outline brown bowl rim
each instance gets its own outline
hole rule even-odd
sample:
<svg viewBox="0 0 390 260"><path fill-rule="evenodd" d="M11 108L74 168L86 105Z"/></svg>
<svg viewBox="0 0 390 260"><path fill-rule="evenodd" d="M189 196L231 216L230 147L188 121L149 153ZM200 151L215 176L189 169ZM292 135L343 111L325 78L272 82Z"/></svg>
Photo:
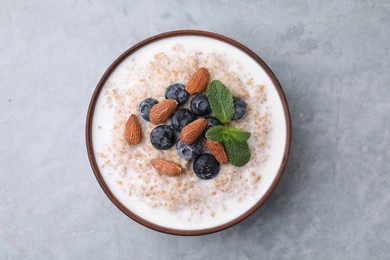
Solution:
<svg viewBox="0 0 390 260"><path fill-rule="evenodd" d="M97 180L103 190L107 196L117 208L130 218L142 225L156 231L174 235L190 236L211 234L226 229L235 225L247 218L263 205L278 184L287 165L290 152L291 140L291 120L288 106L285 95L277 78L265 62L250 49L238 42L225 36L208 31L192 30L178 30L159 34L146 39L136 44L127 50L116 59L105 72L95 89L90 102L87 114L86 125L86 143L88 156L92 169ZM205 229L189 230L174 229L154 224L142 218L131 211L120 202L113 194L108 187L101 174L97 165L93 148L92 137L92 123L96 102L105 83L111 74L121 62L133 53L143 47L158 40L177 36L199 36L211 38L224 42L237 48L247 54L262 67L272 81L277 91L283 106L286 124L286 141L283 159L279 168L277 175L268 189L258 202L245 212L231 221L215 227Z"/></svg>

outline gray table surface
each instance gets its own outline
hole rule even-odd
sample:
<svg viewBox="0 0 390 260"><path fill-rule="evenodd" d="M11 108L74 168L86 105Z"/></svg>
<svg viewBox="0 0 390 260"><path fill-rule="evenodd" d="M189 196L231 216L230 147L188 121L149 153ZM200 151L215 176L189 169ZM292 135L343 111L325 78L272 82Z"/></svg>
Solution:
<svg viewBox="0 0 390 260"><path fill-rule="evenodd" d="M2 1L0 14L0 259L297 259L390 259L390 68L390 1L379 1L202 1L117 1ZM89 100L100 77L115 58L132 45L149 36L176 29L198 29L214 31L242 42L262 57L274 71L284 88L292 113L293 143L290 162L278 187L263 207L244 222L225 231L201 237L177 237L152 231L130 220L113 205L101 190L91 170L85 148L84 127Z"/></svg>

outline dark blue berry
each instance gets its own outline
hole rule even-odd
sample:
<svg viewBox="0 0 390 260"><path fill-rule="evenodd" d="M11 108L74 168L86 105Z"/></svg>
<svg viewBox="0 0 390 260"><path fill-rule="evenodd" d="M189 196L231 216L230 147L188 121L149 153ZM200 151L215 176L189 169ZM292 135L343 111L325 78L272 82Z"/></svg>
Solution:
<svg viewBox="0 0 390 260"><path fill-rule="evenodd" d="M207 153L203 153L196 158L193 163L193 170L196 175L201 179L211 179L217 176L219 172L220 166L219 162L217 161L213 155Z"/></svg>
<svg viewBox="0 0 390 260"><path fill-rule="evenodd" d="M242 98L238 97L233 97L234 105L235 112L232 118L232 120L236 120L241 118L245 115L246 111L246 104Z"/></svg>
<svg viewBox="0 0 390 260"><path fill-rule="evenodd" d="M202 141L203 140L199 139L198 140L191 144L190 145L184 144L179 140L176 144L176 148L179 156L184 159L188 160L192 160L193 159L200 154L201 154L203 147Z"/></svg>
<svg viewBox="0 0 390 260"><path fill-rule="evenodd" d="M203 138L204 137L207 131L211 128L215 126L221 125L221 123L217 118L210 116L206 117L205 118L207 122L207 125L203 133L202 134Z"/></svg>
<svg viewBox="0 0 390 260"><path fill-rule="evenodd" d="M171 85L166 89L165 96L166 99L175 99L178 103L180 105L184 104L188 99L189 98L189 94L185 89L185 85L178 83L176 83Z"/></svg>
<svg viewBox="0 0 390 260"><path fill-rule="evenodd" d="M199 116L203 116L207 115L211 113L211 109L207 96L204 94L199 94L192 98L190 105L191 109L194 114Z"/></svg>
<svg viewBox="0 0 390 260"><path fill-rule="evenodd" d="M165 125L159 125L152 130L150 134L150 139L151 143L156 149L160 149L164 150L168 149L173 146L173 145L175 141L175 133L173 129L169 126Z"/></svg>
<svg viewBox="0 0 390 260"><path fill-rule="evenodd" d="M149 121L149 116L151 108L159 102L156 99L152 98L146 98L140 103L139 107L139 111L141 115L142 118L148 121Z"/></svg>
<svg viewBox="0 0 390 260"><path fill-rule="evenodd" d="M184 127L196 119L195 115L188 109L183 108L181 109L177 109L173 114L171 118L172 128L175 130L180 132Z"/></svg>

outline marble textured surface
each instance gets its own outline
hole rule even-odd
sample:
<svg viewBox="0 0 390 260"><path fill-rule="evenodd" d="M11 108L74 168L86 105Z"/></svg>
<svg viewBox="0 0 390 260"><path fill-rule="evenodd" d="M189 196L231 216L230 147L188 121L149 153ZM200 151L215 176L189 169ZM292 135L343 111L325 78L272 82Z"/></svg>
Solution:
<svg viewBox="0 0 390 260"><path fill-rule="evenodd" d="M390 90L390 2L386 0L370 1L300 1L161 1L8 1L2 0L0 13L0 259L381 259L390 259ZM91 95L100 77L113 60L130 46L151 35L175 29L198 29L214 31L240 41L256 52L268 63L280 80L289 102L294 133L291 159L280 184L264 206L244 222L226 231L202 237L178 237L157 233L130 220L109 201L100 188L91 171L86 153L84 131L86 112Z"/></svg>

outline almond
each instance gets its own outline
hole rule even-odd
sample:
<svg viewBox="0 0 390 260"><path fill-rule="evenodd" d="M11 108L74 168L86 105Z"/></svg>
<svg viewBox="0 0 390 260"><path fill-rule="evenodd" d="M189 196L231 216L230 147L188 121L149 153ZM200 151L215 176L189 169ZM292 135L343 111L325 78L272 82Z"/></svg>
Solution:
<svg viewBox="0 0 390 260"><path fill-rule="evenodd" d="M132 114L128 119L126 124L125 127L125 131L124 135L125 139L128 143L133 145L137 144L141 141L142 137L142 132L140 124L136 115L134 114Z"/></svg>
<svg viewBox="0 0 390 260"><path fill-rule="evenodd" d="M167 160L161 159L152 159L151 162L152 166L156 169L158 173L163 175L171 177L179 175L182 171L182 170L181 166L173 162Z"/></svg>
<svg viewBox="0 0 390 260"><path fill-rule="evenodd" d="M208 70L204 68L200 68L192 75L187 84L186 87L187 92L192 95L197 94L203 92L206 88L208 84L210 76Z"/></svg>
<svg viewBox="0 0 390 260"><path fill-rule="evenodd" d="M207 139L206 144L211 153L213 154L216 159L220 164L224 164L228 163L228 159L223 146L221 143L213 141L209 139Z"/></svg>
<svg viewBox="0 0 390 260"><path fill-rule="evenodd" d="M180 135L181 142L184 144L191 144L195 142L200 136L206 127L207 125L207 120L203 118L200 118L192 122L183 128Z"/></svg>
<svg viewBox="0 0 390 260"><path fill-rule="evenodd" d="M150 122L157 125L166 122L171 116L175 110L178 104L176 100L172 99L166 99L155 105L154 105L150 111Z"/></svg>

